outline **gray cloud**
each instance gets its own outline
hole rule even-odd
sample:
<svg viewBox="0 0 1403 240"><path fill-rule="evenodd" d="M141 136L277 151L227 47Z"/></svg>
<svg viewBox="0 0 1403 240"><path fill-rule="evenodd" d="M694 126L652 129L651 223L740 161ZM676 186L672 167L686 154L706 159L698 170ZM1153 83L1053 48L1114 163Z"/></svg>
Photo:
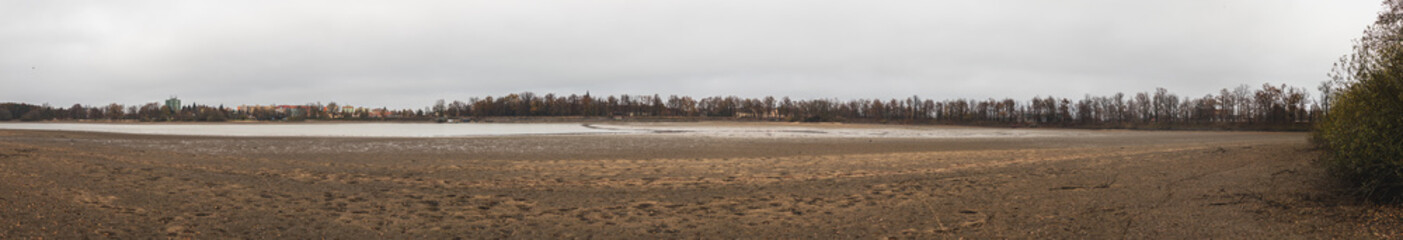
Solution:
<svg viewBox="0 0 1403 240"><path fill-rule="evenodd" d="M1378 1L1266 0L1190 1L948 1L559 1L295 1L0 1L0 100L58 104L150 103L172 94L204 104L250 104L326 102L391 107L422 107L439 98L452 99L526 91L563 93L719 95L860 98L889 98L916 95L935 99L1102 95L1164 87L1182 95L1197 96L1242 84L1283 83L1312 89L1377 13Z"/></svg>

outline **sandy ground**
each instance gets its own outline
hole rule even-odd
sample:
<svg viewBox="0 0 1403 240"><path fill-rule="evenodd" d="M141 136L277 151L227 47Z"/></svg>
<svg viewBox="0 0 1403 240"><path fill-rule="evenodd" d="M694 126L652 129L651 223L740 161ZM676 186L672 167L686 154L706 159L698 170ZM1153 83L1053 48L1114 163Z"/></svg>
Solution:
<svg viewBox="0 0 1403 240"><path fill-rule="evenodd" d="M1398 207L1364 204L1332 192L1333 184L1311 161L1319 154L1308 147L1304 133L1101 131L1066 137L925 139L893 138L729 138L663 134L449 138L275 138L162 136L41 131L0 130L0 239L163 238L341 238L451 239L508 238L535 239L605 238L736 238L749 239L840 238L1199 239L1241 239L1398 238L1403 230Z"/></svg>

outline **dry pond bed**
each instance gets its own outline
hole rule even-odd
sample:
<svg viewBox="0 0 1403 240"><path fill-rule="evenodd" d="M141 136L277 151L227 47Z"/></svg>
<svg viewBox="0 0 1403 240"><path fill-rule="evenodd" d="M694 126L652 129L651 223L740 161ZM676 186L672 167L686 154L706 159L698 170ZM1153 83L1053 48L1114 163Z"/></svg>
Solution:
<svg viewBox="0 0 1403 240"><path fill-rule="evenodd" d="M1156 131L1085 131L1036 137L899 138L885 137L713 137L682 134L499 136L451 138L359 138L163 136L0 129L0 239L55 238L392 238L441 239L513 238L536 239L603 238L743 238L747 239L840 238L1207 239L1398 238L1401 230L1399 208L1361 203L1333 192L1334 184L1312 162L1316 156L1303 133Z"/></svg>

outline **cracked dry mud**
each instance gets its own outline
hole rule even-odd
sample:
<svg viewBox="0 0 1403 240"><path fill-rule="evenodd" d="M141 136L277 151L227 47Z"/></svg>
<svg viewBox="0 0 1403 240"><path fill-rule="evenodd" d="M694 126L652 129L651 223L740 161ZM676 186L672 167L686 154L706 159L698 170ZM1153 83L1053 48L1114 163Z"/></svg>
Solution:
<svg viewBox="0 0 1403 240"><path fill-rule="evenodd" d="M545 136L454 138L267 138L155 136L92 133L0 130L0 239L33 238L379 238L451 239L506 238L541 239L600 238L1071 238L1075 239L1334 238L1397 238L1400 210L1355 202L1330 191L1332 184L1311 162L1316 156L1301 133L1106 131L1087 137L936 139L760 139L657 135Z"/></svg>

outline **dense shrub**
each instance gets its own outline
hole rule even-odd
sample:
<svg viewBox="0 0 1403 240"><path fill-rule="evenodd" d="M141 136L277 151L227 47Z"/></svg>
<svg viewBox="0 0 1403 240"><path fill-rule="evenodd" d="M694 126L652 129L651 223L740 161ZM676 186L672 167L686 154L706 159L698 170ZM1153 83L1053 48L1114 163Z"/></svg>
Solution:
<svg viewBox="0 0 1403 240"><path fill-rule="evenodd" d="M1324 161L1333 172L1358 186L1361 193L1375 199L1391 201L1403 200L1399 198L1403 192L1403 141L1403 95L1403 78L1393 71L1382 71L1373 75L1371 79L1364 79L1341 92L1323 121L1319 122L1318 129L1319 143L1323 144L1327 152Z"/></svg>
<svg viewBox="0 0 1403 240"><path fill-rule="evenodd" d="M1393 202L1403 200L1403 43L1400 39L1403 35L1403 5L1395 0L1385 2L1386 8L1381 14L1378 21L1365 32L1365 36L1356 44L1354 53L1342 59L1332 74L1334 78L1333 87L1327 87L1329 107L1328 112L1317 124L1314 141L1327 151L1322 161L1331 172L1352 184L1357 192L1371 199Z"/></svg>

